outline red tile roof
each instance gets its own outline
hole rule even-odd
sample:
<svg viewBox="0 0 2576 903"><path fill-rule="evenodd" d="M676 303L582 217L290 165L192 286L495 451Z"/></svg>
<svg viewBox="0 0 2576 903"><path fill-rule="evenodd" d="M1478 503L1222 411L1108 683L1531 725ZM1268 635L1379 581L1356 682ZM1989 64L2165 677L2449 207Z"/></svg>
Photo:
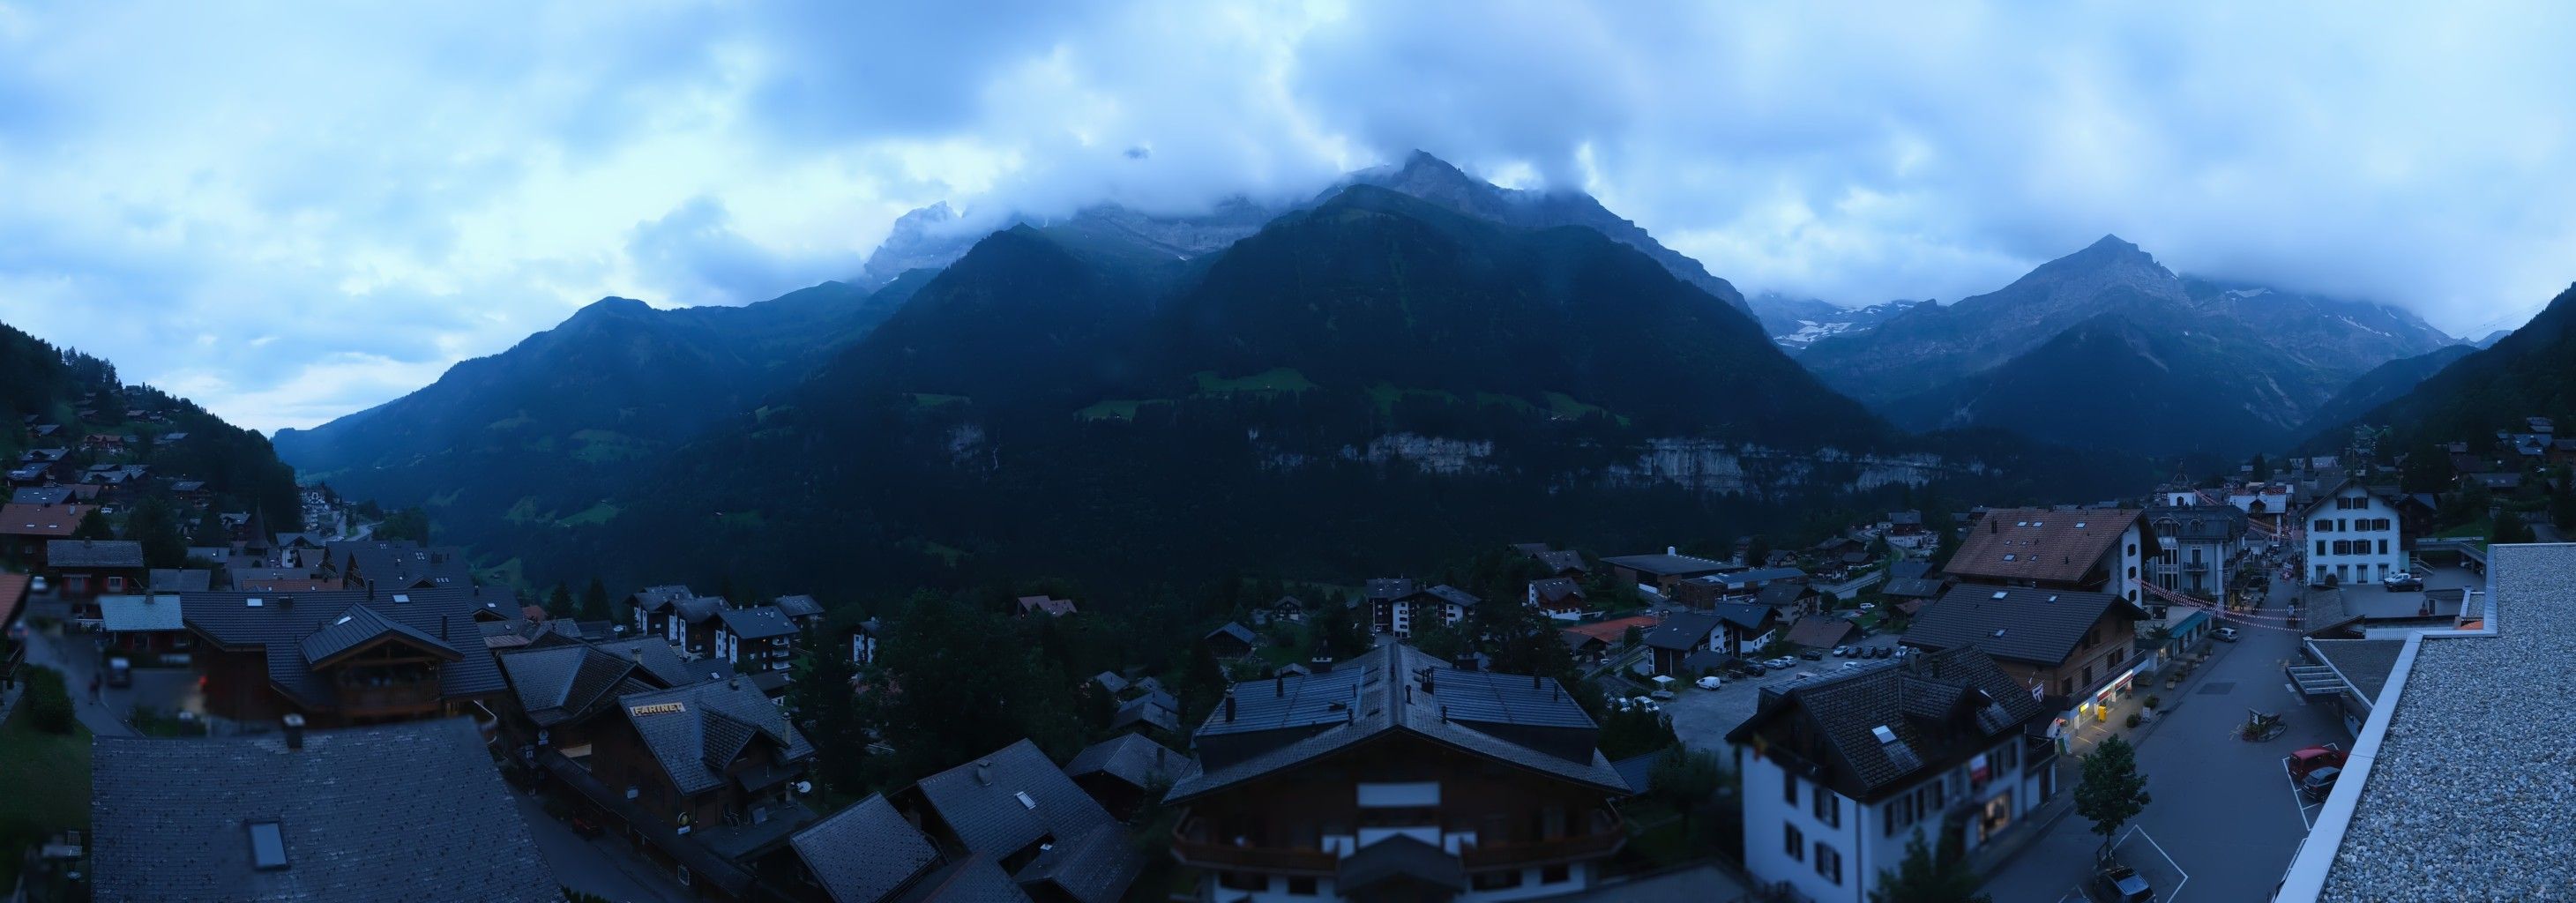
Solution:
<svg viewBox="0 0 2576 903"><path fill-rule="evenodd" d="M1624 639L1626 631L1631 626L1650 631L1660 623L1656 617L1641 615L1589 623L1566 628L1562 632L1580 635L1614 645Z"/></svg>
<svg viewBox="0 0 2576 903"><path fill-rule="evenodd" d="M1949 574L1996 582L2027 581L2074 583L2082 581L2106 553L2114 549L2126 528L2139 520L2141 512L2135 509L2057 510L2024 508L1992 510L1970 527L1959 548L1943 569Z"/></svg>
<svg viewBox="0 0 2576 903"><path fill-rule="evenodd" d="M73 534L82 518L95 508L91 506L77 505L46 506L27 504L0 504L0 535L67 538Z"/></svg>

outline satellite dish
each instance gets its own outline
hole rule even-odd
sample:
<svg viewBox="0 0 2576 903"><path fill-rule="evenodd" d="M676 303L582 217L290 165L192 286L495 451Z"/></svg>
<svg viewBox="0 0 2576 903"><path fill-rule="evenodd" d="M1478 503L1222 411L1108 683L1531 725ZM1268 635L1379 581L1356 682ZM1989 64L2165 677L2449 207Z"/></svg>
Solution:
<svg viewBox="0 0 2576 903"><path fill-rule="evenodd" d="M794 786L798 793L803 794L810 794L814 788L810 781L800 781Z"/></svg>

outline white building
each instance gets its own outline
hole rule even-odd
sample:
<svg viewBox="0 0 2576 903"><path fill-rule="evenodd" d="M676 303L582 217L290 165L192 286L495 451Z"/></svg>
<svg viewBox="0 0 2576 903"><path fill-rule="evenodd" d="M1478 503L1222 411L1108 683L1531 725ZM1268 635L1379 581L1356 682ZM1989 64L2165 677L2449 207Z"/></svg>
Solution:
<svg viewBox="0 0 2576 903"><path fill-rule="evenodd" d="M2389 500L2376 495L2360 484L2347 480L2321 493L2302 510L2298 516L2307 533L2305 573L2312 584L2322 585L2330 579L2339 584L2369 583L2406 569L2407 554L2401 528L2400 512Z"/></svg>
<svg viewBox="0 0 2576 903"><path fill-rule="evenodd" d="M2186 504L2181 506L2148 508L2144 517L2158 538L2158 554L2147 560L2144 577L2165 590L2215 600L2226 598L2231 564L2246 550L2247 513L2228 505Z"/></svg>
<svg viewBox="0 0 2576 903"><path fill-rule="evenodd" d="M1831 903L1866 902L1881 873L1901 863L1907 842L1919 828L1936 848L1947 817L1961 815L1962 847L1971 851L1993 841L2056 793L2053 745L2029 739L2028 731L2047 717L2041 704L1974 646L1868 665L1777 690L1766 688L1758 713L1728 735L1742 787L1746 867L1759 882L1790 885L1802 898Z"/></svg>

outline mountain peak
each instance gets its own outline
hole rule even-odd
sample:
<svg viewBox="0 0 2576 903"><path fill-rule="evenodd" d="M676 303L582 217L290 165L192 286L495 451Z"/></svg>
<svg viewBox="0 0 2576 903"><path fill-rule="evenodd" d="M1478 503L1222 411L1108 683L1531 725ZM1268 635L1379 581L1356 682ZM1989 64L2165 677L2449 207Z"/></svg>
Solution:
<svg viewBox="0 0 2576 903"><path fill-rule="evenodd" d="M626 315L650 313L653 309L647 304L639 300L617 296L606 296L585 306L576 312L574 318L615 315Z"/></svg>

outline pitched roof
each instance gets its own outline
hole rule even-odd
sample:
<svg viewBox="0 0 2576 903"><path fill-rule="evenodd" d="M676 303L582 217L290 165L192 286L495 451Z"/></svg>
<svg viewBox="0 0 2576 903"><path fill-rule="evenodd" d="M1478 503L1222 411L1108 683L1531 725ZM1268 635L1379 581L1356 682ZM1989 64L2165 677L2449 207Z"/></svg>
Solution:
<svg viewBox="0 0 2576 903"><path fill-rule="evenodd" d="M1063 771L1070 777L1078 778L1096 774L1109 776L1139 788L1151 786L1157 779L1169 780L1177 777L1192 765L1189 758L1139 734L1127 733L1084 749L1063 767Z"/></svg>
<svg viewBox="0 0 2576 903"><path fill-rule="evenodd" d="M1537 599L1543 604L1571 598L1579 598L1582 594L1580 584L1570 577L1551 577L1530 581L1529 586Z"/></svg>
<svg viewBox="0 0 2576 903"><path fill-rule="evenodd" d="M399 621L387 618L364 604L348 606L341 614L302 639L299 646L309 666L322 667L347 654L381 639L400 639L433 653L440 658L453 661L464 657L460 650L446 642Z"/></svg>
<svg viewBox="0 0 2576 903"><path fill-rule="evenodd" d="M1112 671L1102 671L1091 679L1112 694L1122 692L1129 686L1129 682L1122 676Z"/></svg>
<svg viewBox="0 0 2576 903"><path fill-rule="evenodd" d="M820 602L810 595L786 595L775 598L774 605L789 618L809 617L825 614L824 609Z"/></svg>
<svg viewBox="0 0 2576 903"><path fill-rule="evenodd" d="M747 681L730 680L620 696L617 700L628 720L680 794L693 795L721 786L728 780L723 768L756 741L774 744L779 761L792 762L812 757L814 749L765 695Z"/></svg>
<svg viewBox="0 0 2576 903"><path fill-rule="evenodd" d="M1144 857L1133 848L1123 825L1105 821L1072 838L1062 839L1040 854L1012 877L1024 887L1052 886L1057 892L1046 896L1071 899L1077 903L1117 903L1144 866Z"/></svg>
<svg viewBox="0 0 2576 903"><path fill-rule="evenodd" d="M1030 741L1024 739L991 754L919 780L915 790L967 850L1001 860L1043 840L1069 841L1100 825L1115 823L1113 818Z"/></svg>
<svg viewBox="0 0 2576 903"><path fill-rule="evenodd" d="M2159 539L2201 542L2227 542L2243 536L2247 530L2248 514L2232 505L2203 505L2199 506L2154 506L2144 509L2143 517L2154 527Z"/></svg>
<svg viewBox="0 0 2576 903"><path fill-rule="evenodd" d="M674 615L689 624L701 624L720 617L721 613L729 607L727 601L721 597L692 597L672 602Z"/></svg>
<svg viewBox="0 0 2576 903"><path fill-rule="evenodd" d="M1931 562L1918 559L1910 559L1892 563L1887 570L1891 579L1920 578L1927 577L1931 571Z"/></svg>
<svg viewBox="0 0 2576 903"><path fill-rule="evenodd" d="M1561 633L1580 636L1590 639L1614 644L1624 639L1627 628L1634 626L1650 632L1660 623L1654 616L1638 615L1579 624L1561 629Z"/></svg>
<svg viewBox="0 0 2576 903"><path fill-rule="evenodd" d="M1442 584L1428 588L1425 593L1447 603L1457 605L1463 608L1471 608L1480 604L1482 599L1454 586Z"/></svg>
<svg viewBox="0 0 2576 903"><path fill-rule="evenodd" d="M1114 714L1111 724L1113 730L1122 729L1141 722L1168 731L1179 730L1178 703L1174 697L1158 689L1149 689L1145 694L1121 703ZM1145 686L1141 681L1134 686Z"/></svg>
<svg viewBox="0 0 2576 903"><path fill-rule="evenodd" d="M49 567L87 567L142 568L145 563L140 542L128 540L58 540L47 541L47 562Z"/></svg>
<svg viewBox="0 0 2576 903"><path fill-rule="evenodd" d="M1602 563L1637 571L1661 576L1688 576L1713 573L1727 567L1723 563L1699 557L1667 553L1603 557Z"/></svg>
<svg viewBox="0 0 2576 903"><path fill-rule="evenodd" d="M383 589L468 587L473 585L471 569L462 549L450 546L432 547L414 541L374 540L333 541L325 547L326 558L335 565L343 578L360 578L373 582Z"/></svg>
<svg viewBox="0 0 2576 903"><path fill-rule="evenodd" d="M1252 631L1237 622L1230 621L1204 634L1203 640L1214 640L1222 636L1234 639L1248 646L1256 645L1259 639Z"/></svg>
<svg viewBox="0 0 2576 903"><path fill-rule="evenodd" d="M630 607L642 608L649 612L658 612L668 609L681 600L696 597L691 589L682 585L649 586L632 594L626 600Z"/></svg>
<svg viewBox="0 0 2576 903"><path fill-rule="evenodd" d="M751 608L727 608L717 614L727 631L742 639L765 639L796 634L796 627L782 610L774 606L762 606Z"/></svg>
<svg viewBox="0 0 2576 903"><path fill-rule="evenodd" d="M154 592L198 592L211 590L213 573L212 569L192 569L154 568L148 572L147 587Z"/></svg>
<svg viewBox="0 0 2576 903"><path fill-rule="evenodd" d="M1817 615L1799 618L1784 634L1783 639L1792 645L1815 649L1830 648L1844 643L1857 628L1848 620Z"/></svg>
<svg viewBox="0 0 2576 903"><path fill-rule="evenodd" d="M429 900L560 901L563 897L471 720L459 718L305 733L302 749L289 749L279 734L175 739L100 736L93 739L92 868L96 898L149 903L188 901ZM272 821L282 848L284 867L261 868L254 856L254 825Z"/></svg>
<svg viewBox="0 0 2576 903"><path fill-rule="evenodd" d="M935 865L939 855L927 837L905 820L882 795L872 795L794 833L788 844L835 903L877 903Z"/></svg>
<svg viewBox="0 0 2576 903"><path fill-rule="evenodd" d="M1758 630L1778 615L1774 608L1764 605L1740 603L1718 603L1707 612L1726 623L1733 624L1746 630Z"/></svg>
<svg viewBox="0 0 2576 903"><path fill-rule="evenodd" d="M1668 616L1658 625L1646 632L1643 642L1651 648L1675 651L1685 651L1696 648L1706 643L1722 621L1717 615L1693 612L1679 612Z"/></svg>
<svg viewBox="0 0 2576 903"><path fill-rule="evenodd" d="M1303 765L1381 736L1406 736L1585 787L1623 795L1629 790L1594 746L1597 726L1556 682L1527 676L1456 670L1402 643L1377 647L1324 673L1237 685L1233 706L1220 706L1197 731L1201 770L1177 781L1165 802L1180 802Z"/></svg>
<svg viewBox="0 0 2576 903"><path fill-rule="evenodd" d="M1928 599L1938 597L1945 589L1942 581L1920 577L1892 577L1880 590L1881 596L1900 598Z"/></svg>
<svg viewBox="0 0 2576 903"><path fill-rule="evenodd" d="M72 493L70 489L58 486L51 487L20 487L13 489L7 504L12 507L19 505L52 506L64 504L70 500Z"/></svg>
<svg viewBox="0 0 2576 903"><path fill-rule="evenodd" d="M112 633L175 631L184 628L182 610L177 596L141 594L101 596L97 600L105 630Z"/></svg>
<svg viewBox="0 0 2576 903"><path fill-rule="evenodd" d="M1766 688L1756 713L1726 735L1730 744L1764 740L1756 749L1865 804L1930 774L1953 768L2047 715L2037 699L1975 646L1964 646L1882 662L1873 662L1774 689ZM1813 739L1804 748L1796 741L1802 735ZM1804 723L1804 730L1789 728L1792 721Z"/></svg>
<svg viewBox="0 0 2576 903"><path fill-rule="evenodd" d="M2141 518L2136 509L2074 511L2022 508L1990 510L1969 530L1944 571L1965 577L1998 581L2026 580L2071 583L2083 581L2108 554L2116 549L2124 531Z"/></svg>
<svg viewBox="0 0 2576 903"><path fill-rule="evenodd" d="M2064 663L2088 631L2107 614L2144 618L2135 606L2106 593L1964 584L1951 590L1918 613L1901 639L1906 644L1935 649L1974 645L1996 658L2049 667Z"/></svg>
<svg viewBox="0 0 2576 903"><path fill-rule="evenodd" d="M593 647L607 653L632 660L661 687L674 687L724 680L735 675L731 664L721 659L711 658L687 659L667 641L652 637L591 643Z"/></svg>
<svg viewBox="0 0 2576 903"><path fill-rule="evenodd" d="M989 858L978 854L972 854L934 870L890 903L1030 903L1030 898L1011 877Z"/></svg>
<svg viewBox="0 0 2576 903"><path fill-rule="evenodd" d="M1785 582L1774 582L1766 586L1755 595L1755 604L1776 608L1795 606L1805 599L1819 594L1816 590L1804 584Z"/></svg>
<svg viewBox="0 0 2576 903"><path fill-rule="evenodd" d="M330 705L337 690L312 672L302 644L354 607L365 605L380 618L398 622L422 637L451 637L440 641L454 651L456 644L480 637L473 619L486 600L481 592L467 587L385 593L351 590L282 594L237 591L179 594L187 625L228 649L263 649L271 682L279 690L307 705ZM442 699L462 699L503 691L507 685L492 655L473 654L443 664L439 670Z"/></svg>
<svg viewBox="0 0 2576 903"><path fill-rule="evenodd" d="M1042 612L1054 616L1060 616L1077 613L1078 608L1072 600L1054 598L1048 594L1019 597L1016 601L1019 611L1023 615Z"/></svg>
<svg viewBox="0 0 2576 903"><path fill-rule="evenodd" d="M649 692L654 686L632 678L638 668L634 661L593 647L579 644L541 647L499 655L499 662L528 718L536 725L549 728L561 724L582 721L602 711L621 694Z"/></svg>
<svg viewBox="0 0 2576 903"><path fill-rule="evenodd" d="M1570 550L1542 552L1534 557L1552 573L1562 573L1568 571L1587 571L1588 567L1579 551Z"/></svg>

